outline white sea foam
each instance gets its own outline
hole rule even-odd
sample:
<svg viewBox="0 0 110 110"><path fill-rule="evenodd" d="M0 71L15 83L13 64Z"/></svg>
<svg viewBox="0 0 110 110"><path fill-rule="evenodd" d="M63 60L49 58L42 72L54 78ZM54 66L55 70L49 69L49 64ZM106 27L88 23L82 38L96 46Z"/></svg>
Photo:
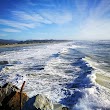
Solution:
<svg viewBox="0 0 110 110"><path fill-rule="evenodd" d="M95 80L96 80L96 76L95 72L91 70L91 67L96 66L98 65L91 60L87 58L85 58L81 59L82 56L80 52L79 52L74 49L80 48L72 44L66 43L64 44L52 44L36 46L25 47L19 50L15 51L11 51L5 52L0 54L0 60L4 60L9 62L9 64L4 67L1 71L0 73L2 81L0 82L2 86L5 82L11 82L16 85L20 88L24 80L26 81L26 86L25 84L24 91L29 95L27 96L31 97L39 93L41 94L42 93L49 97L53 102L59 102L68 106L73 106L72 109L75 110L98 110L104 108L110 108L110 104L109 91L98 85L97 84Z"/></svg>
<svg viewBox="0 0 110 110"><path fill-rule="evenodd" d="M91 59L87 57L83 58L83 60L89 63L87 65L94 68L94 71L93 69L92 74L86 76L88 77L85 78L86 82L87 80L91 81L89 82L94 84L93 85L91 88L85 88L81 90L83 94L83 97L79 99L78 103L73 107L73 110L99 110L108 109L106 110L110 109L110 93L109 89L106 88L102 86L97 83L96 82L96 76L97 72L98 74L106 76L106 73L102 70L98 69L97 66L98 64Z"/></svg>

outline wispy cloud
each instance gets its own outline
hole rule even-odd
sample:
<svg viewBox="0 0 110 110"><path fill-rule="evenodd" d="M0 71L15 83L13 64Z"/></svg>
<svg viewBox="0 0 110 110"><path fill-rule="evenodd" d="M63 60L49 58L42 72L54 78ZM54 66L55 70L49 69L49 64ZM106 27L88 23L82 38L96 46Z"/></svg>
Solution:
<svg viewBox="0 0 110 110"><path fill-rule="evenodd" d="M10 28L3 28L5 29L0 29L1 31L8 32L21 32L21 30L14 29Z"/></svg>
<svg viewBox="0 0 110 110"><path fill-rule="evenodd" d="M68 23L73 20L72 17L73 19L72 14L72 13L65 11L63 12L59 10L55 11L47 10L43 11L43 9L40 13L43 17L47 19L56 24L63 24Z"/></svg>
<svg viewBox="0 0 110 110"><path fill-rule="evenodd" d="M6 34L0 34L0 37L4 37L8 35Z"/></svg>
<svg viewBox="0 0 110 110"><path fill-rule="evenodd" d="M89 18L93 19L100 18L101 20L101 17L105 17L107 14L108 13L110 12L110 0L93 0L92 5L90 5L91 1L87 0L82 0L84 1L80 0L75 0L76 12L73 13L77 16L79 14L80 17L77 19L85 19L85 20Z"/></svg>
<svg viewBox="0 0 110 110"><path fill-rule="evenodd" d="M53 0L45 0L37 2L33 2L32 0L27 0L27 4L31 6L44 6L42 7L51 8L49 7L54 8L56 6L53 2Z"/></svg>
<svg viewBox="0 0 110 110"><path fill-rule="evenodd" d="M33 13L35 12L31 13L27 13L22 11L13 11L12 13L15 17L20 19L21 20L25 20L29 22L30 21L31 22L35 22L37 24L41 23L48 24L54 24L52 23L57 24L64 24L69 22L72 21L72 14L68 12L62 12L58 10L57 11L47 10L42 10L38 13Z"/></svg>
<svg viewBox="0 0 110 110"><path fill-rule="evenodd" d="M35 28L37 26L33 23L22 23L18 21L19 22L10 20L0 19L0 24L3 25L4 25L16 28L23 30L24 29Z"/></svg>
<svg viewBox="0 0 110 110"><path fill-rule="evenodd" d="M95 9L94 7L94 9L91 14L92 14L92 16L100 18L101 17L106 15L104 14L108 14L106 13L110 12L110 0L102 0L98 5Z"/></svg>
<svg viewBox="0 0 110 110"><path fill-rule="evenodd" d="M21 2L22 1L16 2L17 1L11 3L14 5L17 3L21 4L21 5L20 9L19 6L16 5L17 9L11 8L8 9L9 8L4 9L3 7L3 10L8 10L8 11L4 11L5 14L3 15L7 15L7 18L8 19L4 19L4 16L1 16L0 23L0 25L2 28L3 33L7 32L11 32L9 34L16 32L23 32L26 34L24 30L29 30L29 33L32 33L34 36L34 33L38 33L35 36L38 34L40 36L50 36L44 33L47 32L48 34L51 29L50 37L51 36L53 36L53 33L60 35L60 34L64 32L64 28L66 28L65 31L65 33L72 36L77 34L79 40L80 39L95 39L106 38L110 38L109 34L110 30L110 19L109 21L110 15L110 0L24 0ZM10 12L9 13L8 16L6 12Z"/></svg>
<svg viewBox="0 0 110 110"><path fill-rule="evenodd" d="M88 6L88 0L82 0L84 1L80 0L75 0L75 4L78 15L79 13L81 17L81 14L83 16L87 14L88 8L87 10Z"/></svg>
<svg viewBox="0 0 110 110"><path fill-rule="evenodd" d="M30 21L31 22L35 22L36 24L43 23L47 24L51 24L53 23L49 20L40 15L41 14L36 13L32 12L34 13L27 13L23 11L12 11L12 14L17 18L19 18L19 20L25 20L29 22Z"/></svg>
<svg viewBox="0 0 110 110"><path fill-rule="evenodd" d="M110 20L94 20L96 19L92 20L94 19L89 19L83 26L82 25L78 34L78 39L83 39L87 40L91 39L95 40L93 39L110 39Z"/></svg>
<svg viewBox="0 0 110 110"><path fill-rule="evenodd" d="M90 6L88 12L86 8L89 7L87 6L89 2L90 1L86 1L83 5L84 5L84 10L86 9L86 19L83 19L81 23L79 25L79 32L77 34L78 38L77 36L77 39L83 39L87 40L92 39L110 39L110 19L107 17L106 17L109 12L110 14L110 1L108 0L99 0L101 1L97 3L97 0L94 0L94 2L91 7ZM82 16L85 16L85 14L83 10L81 11L79 11L83 13ZM81 8L80 6L78 9Z"/></svg>

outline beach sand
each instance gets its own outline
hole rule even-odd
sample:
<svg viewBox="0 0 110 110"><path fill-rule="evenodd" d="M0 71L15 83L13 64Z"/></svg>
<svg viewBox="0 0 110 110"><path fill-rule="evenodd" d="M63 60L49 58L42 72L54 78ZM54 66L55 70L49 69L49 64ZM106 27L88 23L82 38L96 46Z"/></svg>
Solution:
<svg viewBox="0 0 110 110"><path fill-rule="evenodd" d="M16 44L4 45L0 45L0 48L11 47L16 47L29 46L39 45L48 44L46 43L33 43L31 44Z"/></svg>

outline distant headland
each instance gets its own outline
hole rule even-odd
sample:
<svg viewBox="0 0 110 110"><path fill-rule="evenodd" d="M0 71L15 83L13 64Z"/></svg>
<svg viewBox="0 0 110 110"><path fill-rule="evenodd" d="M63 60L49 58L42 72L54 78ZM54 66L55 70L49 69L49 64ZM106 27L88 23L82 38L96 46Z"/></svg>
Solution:
<svg viewBox="0 0 110 110"><path fill-rule="evenodd" d="M71 40L52 40L54 39L47 40L27 40L23 41L13 40L8 40L0 39L0 47L5 46L10 46L8 47L12 46L16 46L27 45L36 44L49 43L56 43L67 42Z"/></svg>

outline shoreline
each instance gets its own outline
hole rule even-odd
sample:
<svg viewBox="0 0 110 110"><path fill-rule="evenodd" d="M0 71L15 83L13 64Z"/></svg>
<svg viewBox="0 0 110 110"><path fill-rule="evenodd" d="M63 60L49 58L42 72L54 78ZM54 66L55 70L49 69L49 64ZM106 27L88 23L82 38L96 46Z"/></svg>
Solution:
<svg viewBox="0 0 110 110"><path fill-rule="evenodd" d="M51 44L53 43L33 43L31 44L16 44L4 45L0 45L0 48L5 48L10 47L8 48L12 47L16 47L29 46L40 45ZM55 43L54 42L54 44L55 44Z"/></svg>
<svg viewBox="0 0 110 110"><path fill-rule="evenodd" d="M30 46L43 44L48 44L46 43L35 43L31 44L16 44L4 45L0 45L0 48L11 47L17 47L26 46Z"/></svg>
<svg viewBox="0 0 110 110"><path fill-rule="evenodd" d="M8 48L13 47L18 47L29 46L42 45L49 44L53 44L64 43L66 42L49 42L45 43L33 43L25 44L27 43L21 44L12 44L4 45L0 45L0 48L7 48L10 47Z"/></svg>

